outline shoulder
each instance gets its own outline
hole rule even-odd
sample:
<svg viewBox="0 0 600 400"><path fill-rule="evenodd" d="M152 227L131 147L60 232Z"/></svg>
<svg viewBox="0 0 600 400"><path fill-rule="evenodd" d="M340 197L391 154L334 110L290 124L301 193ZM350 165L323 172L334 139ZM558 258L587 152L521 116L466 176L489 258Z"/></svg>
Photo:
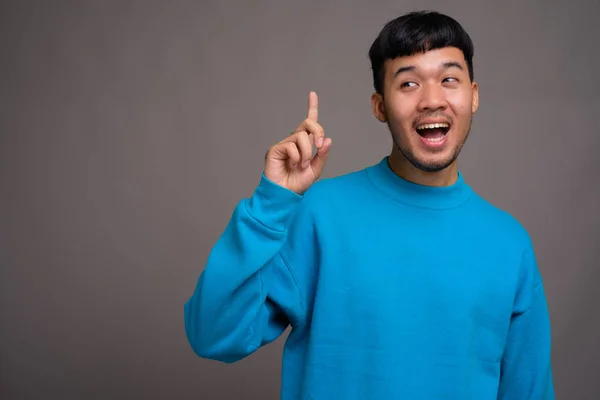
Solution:
<svg viewBox="0 0 600 400"><path fill-rule="evenodd" d="M323 178L314 183L308 191L304 195L304 201L309 205L316 202L322 204L324 200L330 202L341 197L348 197L365 190L365 186L369 183L367 175L367 167L359 170L348 172L344 174L333 177Z"/></svg>
<svg viewBox="0 0 600 400"><path fill-rule="evenodd" d="M315 182L302 196L301 200L296 208L294 224L299 224L298 228L306 229L306 224L310 224L310 229L314 229L314 225L320 225L344 215L347 217L347 210L359 200L361 193L364 193L366 188L369 184L369 180L366 174L366 168L349 172L333 177L322 178Z"/></svg>
<svg viewBox="0 0 600 400"><path fill-rule="evenodd" d="M475 193L472 199L477 209L476 215L481 218L481 222L486 227L485 231L498 249L500 249L505 255L514 261L515 270L517 273L518 281L522 288L533 288L542 282L542 277L538 266L536 254L532 238L528 230L521 221L508 211L494 204Z"/></svg>
<svg viewBox="0 0 600 400"><path fill-rule="evenodd" d="M476 210L475 216L481 219L481 222L485 224L493 235L499 239L509 242L524 251L531 251L533 246L531 237L529 232L522 222L510 212L494 204L477 193L475 191L472 198L472 204Z"/></svg>

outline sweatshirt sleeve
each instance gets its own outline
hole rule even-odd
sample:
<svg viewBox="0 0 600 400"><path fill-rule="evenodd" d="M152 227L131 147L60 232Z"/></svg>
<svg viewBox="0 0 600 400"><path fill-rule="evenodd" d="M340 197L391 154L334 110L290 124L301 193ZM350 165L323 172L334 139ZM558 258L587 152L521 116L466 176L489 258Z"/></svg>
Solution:
<svg viewBox="0 0 600 400"><path fill-rule="evenodd" d="M213 248L192 295L184 305L185 332L192 348L199 357L230 363L240 360L281 335L290 323L294 325L302 318L303 310L300 292L294 274L280 253L287 236L289 223L293 214L302 200L301 196L268 180L263 174L260 182L252 196L238 203L224 231Z"/></svg>
<svg viewBox="0 0 600 400"><path fill-rule="evenodd" d="M524 253L521 274L521 282L515 300L515 307L512 314L506 346L501 365L501 375L498 400L555 400L551 362L551 333L549 312L542 280L536 262L534 252L530 249Z"/></svg>

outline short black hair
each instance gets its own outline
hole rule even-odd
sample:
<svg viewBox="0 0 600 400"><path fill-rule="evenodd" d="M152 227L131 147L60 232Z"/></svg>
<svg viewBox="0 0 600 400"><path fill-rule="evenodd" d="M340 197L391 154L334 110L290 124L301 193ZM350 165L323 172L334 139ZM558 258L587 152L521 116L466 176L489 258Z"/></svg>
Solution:
<svg viewBox="0 0 600 400"><path fill-rule="evenodd" d="M370 47L369 54L373 76L373 82L376 92L383 95L384 70L384 64L386 60L425 52L431 50L447 47L456 47L462 51L469 71L469 77L473 82L473 60L474 48L471 38L461 25L454 19L438 12L425 10L426 11L414 11L391 20L384 26L378 36Z"/></svg>

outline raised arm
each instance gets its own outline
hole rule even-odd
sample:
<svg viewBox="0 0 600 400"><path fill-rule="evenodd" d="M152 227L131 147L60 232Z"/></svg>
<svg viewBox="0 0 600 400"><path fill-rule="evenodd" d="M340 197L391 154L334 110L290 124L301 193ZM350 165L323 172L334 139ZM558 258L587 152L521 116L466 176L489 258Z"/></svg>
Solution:
<svg viewBox="0 0 600 400"><path fill-rule="evenodd" d="M243 200L237 205L226 228L209 255L205 268L200 276L193 294L185 305L185 329L189 343L199 356L226 362L233 362L241 359L280 336L289 324L301 318L303 311L298 285L293 272L280 252L291 229L303 228L290 226L295 212L301 205L304 193L320 176L326 161L331 141L324 138L324 133L317 121L317 94L310 93L308 118L300 124L294 133L272 147L267 153L264 172L257 188L251 197ZM318 150L313 157L313 144Z"/></svg>

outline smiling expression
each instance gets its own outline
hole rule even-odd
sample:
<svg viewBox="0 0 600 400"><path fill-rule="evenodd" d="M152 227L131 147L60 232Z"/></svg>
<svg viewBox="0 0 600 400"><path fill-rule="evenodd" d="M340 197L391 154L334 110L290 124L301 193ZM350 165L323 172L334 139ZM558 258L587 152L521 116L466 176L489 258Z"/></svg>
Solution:
<svg viewBox="0 0 600 400"><path fill-rule="evenodd" d="M470 80L468 69L462 51L452 46L385 61L385 77L383 83L383 96L375 92L372 97L373 112L377 119L387 123L396 147L413 166L422 171L433 172L443 170L455 162L469 134L473 115L478 107L478 85Z"/></svg>

